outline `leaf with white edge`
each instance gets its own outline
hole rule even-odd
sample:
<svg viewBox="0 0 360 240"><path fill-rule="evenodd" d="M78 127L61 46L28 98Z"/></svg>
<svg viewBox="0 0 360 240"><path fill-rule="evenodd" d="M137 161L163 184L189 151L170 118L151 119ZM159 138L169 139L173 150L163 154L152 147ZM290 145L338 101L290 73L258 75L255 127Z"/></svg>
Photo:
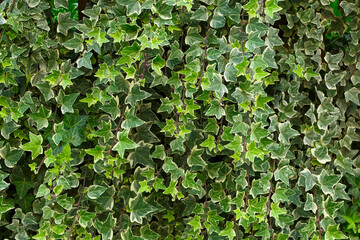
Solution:
<svg viewBox="0 0 360 240"><path fill-rule="evenodd" d="M30 132L29 134L30 140L31 141L19 147L25 151L30 151L32 155L32 159L34 159L39 155L43 153L42 145L43 140L41 135L36 135Z"/></svg>
<svg viewBox="0 0 360 240"><path fill-rule="evenodd" d="M130 217L130 221L132 222L136 222L142 225L143 219L147 214L152 212L156 210L153 206L146 202L140 194L138 194L135 198L131 198L129 202L130 210L131 210Z"/></svg>
<svg viewBox="0 0 360 240"><path fill-rule="evenodd" d="M130 149L134 149L141 145L139 145L129 139L128 136L129 130L124 130L121 132L119 132L117 137L118 141L115 145L114 144L113 150L118 152L121 158L124 156L125 150Z"/></svg>
<svg viewBox="0 0 360 240"><path fill-rule="evenodd" d="M98 199L100 196L101 195L107 190L107 187L99 185L91 185L87 190L87 196L91 199Z"/></svg>

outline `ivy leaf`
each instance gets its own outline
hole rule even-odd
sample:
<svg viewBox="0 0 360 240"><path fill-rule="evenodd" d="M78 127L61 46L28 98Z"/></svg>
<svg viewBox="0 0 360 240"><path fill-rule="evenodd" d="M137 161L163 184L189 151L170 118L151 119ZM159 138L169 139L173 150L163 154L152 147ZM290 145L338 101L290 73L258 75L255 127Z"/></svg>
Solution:
<svg viewBox="0 0 360 240"><path fill-rule="evenodd" d="M32 120L36 122L37 126L38 131L39 130L45 127L45 129L48 125L48 119L50 116L51 112L52 111L47 109L42 105L41 104L39 111L40 112L35 113L31 113L27 115L32 119Z"/></svg>
<svg viewBox="0 0 360 240"><path fill-rule="evenodd" d="M3 196L0 196L0 217L2 217L2 214L5 213L10 210L14 208L14 207L8 204L4 203L3 202Z"/></svg>
<svg viewBox="0 0 360 240"><path fill-rule="evenodd" d="M268 0L265 2L265 6L266 6L264 10L265 14L267 15L271 18L273 18L274 11L275 12L277 12L281 10L282 8L277 5L277 1L275 0Z"/></svg>
<svg viewBox="0 0 360 240"><path fill-rule="evenodd" d="M137 144L135 151L129 154L128 158L130 161L131 168L139 164L153 168L155 167L155 165L150 155L151 144L147 144L143 142L140 142L140 144Z"/></svg>
<svg viewBox="0 0 360 240"><path fill-rule="evenodd" d="M95 163L99 160L100 160L104 159L103 152L105 148L98 145L97 144L95 148L85 150L86 153L93 156L94 157L94 161Z"/></svg>
<svg viewBox="0 0 360 240"><path fill-rule="evenodd" d="M32 159L34 159L39 155L43 153L42 144L43 140L41 135L36 135L30 132L29 135L30 138L30 142L20 146L21 149L26 151L30 151L32 155Z"/></svg>
<svg viewBox="0 0 360 240"><path fill-rule="evenodd" d="M288 187L289 185L289 175L292 173L289 167L288 166L284 166L280 168L275 169L274 176L276 181L280 180L286 184Z"/></svg>
<svg viewBox="0 0 360 240"><path fill-rule="evenodd" d="M252 124L251 127L251 131L250 140L258 143L261 139L267 137L269 134L269 132L261 126L261 122L257 122L259 123Z"/></svg>
<svg viewBox="0 0 360 240"><path fill-rule="evenodd" d="M57 98L58 103L62 105L61 108L62 113L64 114L68 112L69 113L74 113L73 107L72 107L76 100L79 95L79 93L74 93L67 95L66 96L63 90L60 90L59 94Z"/></svg>
<svg viewBox="0 0 360 240"><path fill-rule="evenodd" d="M337 225L328 225L327 230L325 234L325 240L343 239L348 239L348 237L342 233L342 232L338 230L339 226L339 224Z"/></svg>
<svg viewBox="0 0 360 240"><path fill-rule="evenodd" d="M20 167L16 167L15 169L14 167L14 171L10 176L10 180L12 184L14 184L16 188L16 192L20 200L24 198L27 195L28 191L34 187L34 179L31 179L31 176L28 175L26 171L24 173L24 169Z"/></svg>
<svg viewBox="0 0 360 240"><path fill-rule="evenodd" d="M188 156L187 161L187 162L190 167L195 166L205 167L207 165L205 161L203 160L201 156L204 150L202 149L198 150L196 146L192 149L192 150L190 155Z"/></svg>
<svg viewBox="0 0 360 240"><path fill-rule="evenodd" d="M317 206L313 199L313 195L312 195L308 193L307 192L306 201L304 206L304 210L307 211L311 210L315 214L317 210Z"/></svg>
<svg viewBox="0 0 360 240"><path fill-rule="evenodd" d="M79 68L84 67L89 69L93 69L90 58L92 57L93 53L91 52L86 51L83 56L83 57L78 60L77 63L77 67Z"/></svg>
<svg viewBox="0 0 360 240"><path fill-rule="evenodd" d="M136 102L143 100L151 96L151 94L147 92L140 89L140 86L136 85L135 84L131 90L130 94L125 98L125 102L126 104L130 104L132 107L136 105Z"/></svg>
<svg viewBox="0 0 360 240"><path fill-rule="evenodd" d="M226 20L224 16L220 14L214 14L214 16L210 22L210 25L211 27L216 29L217 28L221 28L225 26Z"/></svg>
<svg viewBox="0 0 360 240"><path fill-rule="evenodd" d="M104 121L102 123L102 128L97 130L95 133L95 135L99 137L103 137L105 140L106 141L107 141L115 135L111 132L111 124L109 121L108 123Z"/></svg>
<svg viewBox="0 0 360 240"><path fill-rule="evenodd" d="M57 17L58 23L57 28L57 32L61 33L66 36L68 35L68 30L76 26L78 23L74 20L70 18L71 13L69 12L65 12L67 13L59 13Z"/></svg>
<svg viewBox="0 0 360 240"><path fill-rule="evenodd" d="M154 212L156 209L151 205L148 202L144 201L143 197L139 194L134 198L131 198L129 202L130 210L131 210L130 217L130 221L132 222L136 222L140 224L142 224L142 221L145 216L149 213Z"/></svg>
<svg viewBox="0 0 360 240"><path fill-rule="evenodd" d="M310 171L308 169L304 169L304 170L300 172L300 174L303 178L305 186L303 187L305 187L305 191L308 191L312 189L316 183L316 177L312 175Z"/></svg>
<svg viewBox="0 0 360 240"><path fill-rule="evenodd" d="M198 190L199 188L194 179L196 177L196 173L191 173L188 171L187 170L185 177L182 182L182 186L185 188L189 188L193 189Z"/></svg>
<svg viewBox="0 0 360 240"><path fill-rule="evenodd" d="M151 230L149 225L144 225L146 226L142 226L140 230L141 236L143 238L146 240L155 240L159 239L160 235L155 232Z"/></svg>
<svg viewBox="0 0 360 240"><path fill-rule="evenodd" d="M289 140L294 137L300 135L297 131L291 128L290 124L291 123L287 121L284 123L279 123L278 125L280 134L279 136L279 140L285 144L290 144L290 142Z"/></svg>
<svg viewBox="0 0 360 240"><path fill-rule="evenodd" d="M158 54L152 61L152 68L158 75L162 75L162 71L161 70L165 65L165 60L161 58L162 57Z"/></svg>
<svg viewBox="0 0 360 240"><path fill-rule="evenodd" d="M219 101L218 100L214 100L210 102L212 103L211 104L209 108L205 114L207 116L216 116L217 119L220 119L224 114L225 116L225 111L221 106Z"/></svg>
<svg viewBox="0 0 360 240"><path fill-rule="evenodd" d="M114 145L113 150L118 152L121 158L123 158L124 154L126 149L134 149L140 146L129 139L128 136L129 130L124 130L121 132L119 132L117 138L118 138L118 142Z"/></svg>
<svg viewBox="0 0 360 240"><path fill-rule="evenodd" d="M69 49L74 51L76 53L82 52L84 48L83 47L83 43L84 39L83 39L82 35L75 33L74 32L74 37L71 39L70 39L63 43L63 47L64 46Z"/></svg>
<svg viewBox="0 0 360 240"><path fill-rule="evenodd" d="M244 10L247 10L248 13L251 19L252 18L256 15L256 13L259 7L257 0L249 0L249 2L245 5L243 7Z"/></svg>
<svg viewBox="0 0 360 240"><path fill-rule="evenodd" d="M212 151L216 146L215 140L214 136L213 136L209 134L207 139L199 145L202 147L206 147L210 150L208 151Z"/></svg>
<svg viewBox="0 0 360 240"><path fill-rule="evenodd" d="M245 156L252 162L254 162L255 157L260 157L258 158L264 159L264 155L268 154L270 152L265 150L264 150L260 148L257 148L255 142L252 141L251 143L247 144L247 151Z"/></svg>
<svg viewBox="0 0 360 240"><path fill-rule="evenodd" d="M360 90L358 88L354 87L350 89L351 90L346 91L344 95L345 95L345 99L348 103L350 101L354 103L358 106L360 106L360 97L359 99Z"/></svg>
<svg viewBox="0 0 360 240"><path fill-rule="evenodd" d="M112 213L108 213L108 215L105 221L103 222L98 220L98 219L94 221L94 226L101 235L104 240L106 239L107 240L113 239L113 230L112 230L115 226L116 220L113 216Z"/></svg>
<svg viewBox="0 0 360 240"><path fill-rule="evenodd" d="M90 227L92 224L94 217L95 219L96 213L92 212L85 211L83 210L79 210L78 212L79 218L79 222L81 226L85 228L86 227Z"/></svg>
<svg viewBox="0 0 360 240"><path fill-rule="evenodd" d="M234 225L233 222L229 221L227 221L226 224L226 228L219 233L220 236L227 236L229 240L233 240L233 238L234 238L236 234L234 229Z"/></svg>
<svg viewBox="0 0 360 240"><path fill-rule="evenodd" d="M112 120L113 119L116 119L120 114L120 112L118 98L116 97L117 98L112 98L109 102L100 107L100 109L111 115Z"/></svg>
<svg viewBox="0 0 360 240"><path fill-rule="evenodd" d="M8 168L12 168L16 166L16 163L20 160L22 156L24 151L20 149L14 148L11 147L9 143L3 146L5 147L0 148L0 157L4 159L5 160L5 164ZM0 190L1 192L1 188ZM1 173L0 175L1 176ZM1 177L0 178L1 180Z"/></svg>
<svg viewBox="0 0 360 240"><path fill-rule="evenodd" d="M264 110L265 110L265 104L273 100L275 98L269 97L264 97L260 94L256 97L255 108L260 108Z"/></svg>
<svg viewBox="0 0 360 240"><path fill-rule="evenodd" d="M125 129L128 129L138 127L144 124L146 122L140 119L135 116L134 117L135 109L136 108L131 108L129 111L125 112L125 120L122 122L121 127Z"/></svg>
<svg viewBox="0 0 360 240"><path fill-rule="evenodd" d="M245 44L246 48L253 52L257 48L265 46L265 42L259 37L259 32L250 32L248 41ZM253 0L255 1L257 0Z"/></svg>
<svg viewBox="0 0 360 240"><path fill-rule="evenodd" d="M1 129L1 134L5 139L9 139L11 133L12 133L21 126L16 124L12 121L12 120L8 122L3 125Z"/></svg>
<svg viewBox="0 0 360 240"><path fill-rule="evenodd" d="M98 199L100 196L101 195L107 190L107 187L99 185L92 185L88 188L87 195L90 199Z"/></svg>
<svg viewBox="0 0 360 240"><path fill-rule="evenodd" d="M280 221L279 218L280 215L286 214L286 210L283 209L279 207L279 202L277 203L271 203L271 207L270 216L274 217L277 220L275 221Z"/></svg>
<svg viewBox="0 0 360 240"><path fill-rule="evenodd" d="M264 71L263 71L261 67L259 67L255 69L255 73L254 78L255 79L259 81L260 81L264 78L269 75L269 73Z"/></svg>

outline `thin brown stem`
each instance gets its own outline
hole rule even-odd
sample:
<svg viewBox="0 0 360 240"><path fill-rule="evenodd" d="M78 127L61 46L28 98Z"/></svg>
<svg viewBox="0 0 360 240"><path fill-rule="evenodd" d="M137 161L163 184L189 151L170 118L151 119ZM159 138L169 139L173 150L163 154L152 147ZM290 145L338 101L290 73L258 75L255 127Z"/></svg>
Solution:
<svg viewBox="0 0 360 240"><path fill-rule="evenodd" d="M232 208L233 212L232 210L233 214L233 216L234 228L236 236L236 240L239 240L238 231L236 219L236 215L233 209Z"/></svg>
<svg viewBox="0 0 360 240"><path fill-rule="evenodd" d="M149 49L147 49L145 54L145 58L144 65L140 78L140 79L144 79L144 77L146 72L147 66L148 68L148 63Z"/></svg>
<svg viewBox="0 0 360 240"><path fill-rule="evenodd" d="M206 179L206 171L204 168L204 172L203 174L204 178L204 182L205 194L206 192L205 196L204 211L203 223L205 223L207 214L207 205L208 193Z"/></svg>
<svg viewBox="0 0 360 240"><path fill-rule="evenodd" d="M119 228L118 237L119 240L121 239L121 226L124 212L126 208L125 201L124 202L122 210L120 217L118 228Z"/></svg>
<svg viewBox="0 0 360 240"><path fill-rule="evenodd" d="M261 14L263 10L263 0L261 0L260 3L259 15L261 15Z"/></svg>
<svg viewBox="0 0 360 240"><path fill-rule="evenodd" d="M68 239L69 240L71 237L72 231L75 225L78 215L78 211L80 207L80 203L84 192L85 187L86 179L88 168L86 167L85 173L84 175L83 184L79 199L77 203L77 206L75 216L71 227L69 232Z"/></svg>
<svg viewBox="0 0 360 240"><path fill-rule="evenodd" d="M16 0L13 0L9 10L9 12L13 12L12 11L15 5Z"/></svg>
<svg viewBox="0 0 360 240"><path fill-rule="evenodd" d="M322 231L320 221L319 206L317 196L315 190L315 186L313 189L313 194L315 201L315 203L317 207L316 216L317 214L316 218L317 224L318 222L319 232L319 239L321 239L322 233ZM310 171L312 175L312 165L310 162Z"/></svg>
<svg viewBox="0 0 360 240"><path fill-rule="evenodd" d="M53 124L52 122L52 128L51 135L54 135L55 121L57 113L58 108L57 103L56 105L53 118L52 120ZM37 171L38 173L41 168L46 158L47 158L46 155L45 155L42 160L40 164L37 169ZM46 150L44 151L46 151L50 148L50 144L49 142L46 146Z"/></svg>
<svg viewBox="0 0 360 240"><path fill-rule="evenodd" d="M73 68L77 62L80 58L82 58L85 53L85 49L79 56L71 65Z"/></svg>
<svg viewBox="0 0 360 240"><path fill-rule="evenodd" d="M271 196L273 191L272 187L272 183L270 179L270 188L268 196L267 205L267 212L265 218L266 220L268 216L270 211ZM272 232L272 223L271 218L270 216L268 224L269 226L270 232L273 239L274 236ZM271 169L271 173L273 173L275 169L275 159L273 162L273 168Z"/></svg>
<svg viewBox="0 0 360 240"><path fill-rule="evenodd" d="M109 155L111 153L113 148L117 141L117 136L120 129L120 127L122 123L122 122L125 117L124 115L125 115L126 104L123 104L123 108L122 110L120 119L118 124L115 130L115 136L111 146L109 150L108 151Z"/></svg>
<svg viewBox="0 0 360 240"><path fill-rule="evenodd" d="M220 126L216 142L216 149L218 152L219 148L218 150L218 145L220 141L220 136L222 135L223 131L223 118L224 118L222 115L220 122Z"/></svg>
<svg viewBox="0 0 360 240"><path fill-rule="evenodd" d="M202 67L201 74L199 80L199 85L201 88L202 80L202 79L204 75L205 71L205 62L207 55L207 44L209 36L209 31L210 27L211 17L208 22L206 33L204 47L204 54L202 63Z"/></svg>

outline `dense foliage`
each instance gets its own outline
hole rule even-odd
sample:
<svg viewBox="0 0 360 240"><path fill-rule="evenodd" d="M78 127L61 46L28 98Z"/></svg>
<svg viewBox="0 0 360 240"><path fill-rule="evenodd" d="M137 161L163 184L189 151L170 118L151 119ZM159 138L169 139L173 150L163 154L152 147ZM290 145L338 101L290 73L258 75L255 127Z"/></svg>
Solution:
<svg viewBox="0 0 360 240"><path fill-rule="evenodd" d="M360 0L89 0L82 20L77 20L74 1L58 0L5 0L0 5L0 213L1 239L191 239L359 239L360 229L360 109Z"/></svg>

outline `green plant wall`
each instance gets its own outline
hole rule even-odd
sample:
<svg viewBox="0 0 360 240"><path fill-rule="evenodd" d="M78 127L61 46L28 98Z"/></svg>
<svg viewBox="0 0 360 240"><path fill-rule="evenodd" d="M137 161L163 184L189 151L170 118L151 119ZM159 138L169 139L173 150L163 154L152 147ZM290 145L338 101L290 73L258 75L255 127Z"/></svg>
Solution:
<svg viewBox="0 0 360 240"><path fill-rule="evenodd" d="M0 7L0 239L90 239L157 240L187 239L235 240L277 239L312 240L359 239L360 231L360 107L360 0L354 0L121 0L89 0L82 20L78 20L75 1L4 0Z"/></svg>

